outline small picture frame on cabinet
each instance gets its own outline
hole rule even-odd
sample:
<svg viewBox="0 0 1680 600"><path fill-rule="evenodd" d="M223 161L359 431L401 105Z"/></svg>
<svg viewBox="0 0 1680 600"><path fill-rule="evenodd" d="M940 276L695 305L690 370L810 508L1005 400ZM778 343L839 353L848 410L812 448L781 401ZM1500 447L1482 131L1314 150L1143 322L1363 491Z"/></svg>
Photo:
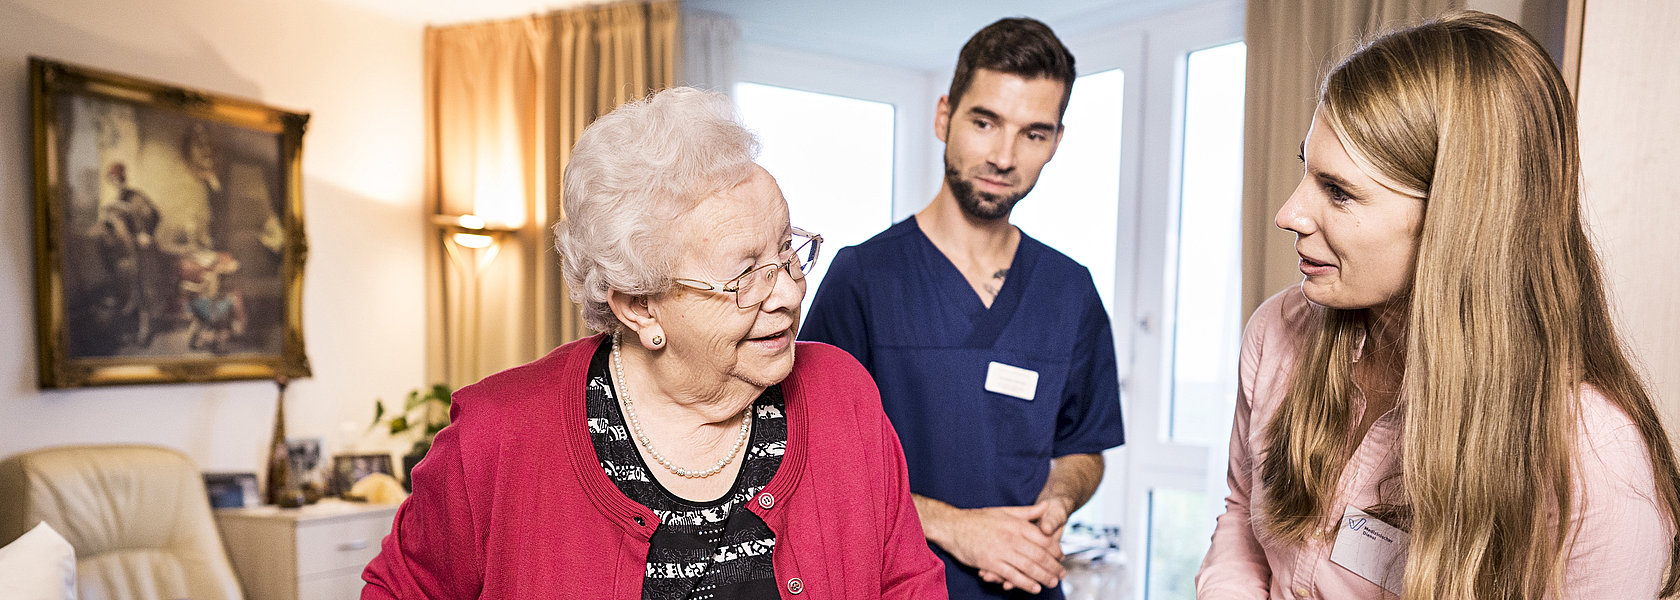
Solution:
<svg viewBox="0 0 1680 600"><path fill-rule="evenodd" d="M340 454L333 457L330 494L343 497L354 484L370 474L379 473L395 476L392 455L388 453L366 453L362 454Z"/></svg>
<svg viewBox="0 0 1680 600"><path fill-rule="evenodd" d="M205 485L212 508L238 508L254 506L260 503L257 487L257 479L254 473L233 472L235 473L208 472L203 474Z"/></svg>

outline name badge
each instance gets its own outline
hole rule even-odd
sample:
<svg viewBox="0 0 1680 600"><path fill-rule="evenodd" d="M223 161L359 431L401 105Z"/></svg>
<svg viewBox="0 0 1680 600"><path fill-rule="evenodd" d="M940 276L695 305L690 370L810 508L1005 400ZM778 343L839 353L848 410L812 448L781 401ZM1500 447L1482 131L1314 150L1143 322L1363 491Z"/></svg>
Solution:
<svg viewBox="0 0 1680 600"><path fill-rule="evenodd" d="M1359 509L1350 506L1345 512L1331 555L1331 561L1397 595L1401 594L1409 535L1405 532Z"/></svg>
<svg viewBox="0 0 1680 600"><path fill-rule="evenodd" d="M994 361L990 362L984 389L991 392L1007 395L1030 401L1034 399L1039 375L1036 371L1026 369Z"/></svg>

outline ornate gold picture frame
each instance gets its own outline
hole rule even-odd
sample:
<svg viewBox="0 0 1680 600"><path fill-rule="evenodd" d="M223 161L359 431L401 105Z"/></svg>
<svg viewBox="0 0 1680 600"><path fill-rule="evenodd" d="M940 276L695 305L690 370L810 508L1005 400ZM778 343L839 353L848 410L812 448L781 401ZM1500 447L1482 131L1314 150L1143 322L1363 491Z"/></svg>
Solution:
<svg viewBox="0 0 1680 600"><path fill-rule="evenodd" d="M307 247L302 218L300 150L308 115L122 75L31 57L29 63L34 154L36 297L40 386L48 388L119 384L185 382L308 376L310 371L301 335L301 282Z"/></svg>

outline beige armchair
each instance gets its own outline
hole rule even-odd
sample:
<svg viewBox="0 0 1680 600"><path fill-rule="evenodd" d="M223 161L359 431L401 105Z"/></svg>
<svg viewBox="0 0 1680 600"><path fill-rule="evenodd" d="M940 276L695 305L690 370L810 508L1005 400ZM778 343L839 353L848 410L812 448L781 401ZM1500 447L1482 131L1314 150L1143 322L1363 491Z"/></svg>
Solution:
<svg viewBox="0 0 1680 600"><path fill-rule="evenodd" d="M134 445L53 447L19 454L0 462L0 545L12 540L43 520L59 531L74 547L77 559L77 584L83 600L242 600L240 587L231 568L213 520L201 474L189 458L171 449Z"/></svg>

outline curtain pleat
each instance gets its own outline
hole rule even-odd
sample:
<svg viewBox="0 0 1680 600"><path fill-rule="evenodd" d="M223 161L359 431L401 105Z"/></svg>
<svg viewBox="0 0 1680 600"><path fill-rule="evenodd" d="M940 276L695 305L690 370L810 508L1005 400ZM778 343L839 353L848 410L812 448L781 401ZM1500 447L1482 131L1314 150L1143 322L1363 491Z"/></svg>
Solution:
<svg viewBox="0 0 1680 600"><path fill-rule="evenodd" d="M1275 228L1274 217L1301 179L1301 167L1296 157L1312 120L1319 81L1335 61L1356 47L1359 41L1382 30L1464 7L1464 0L1372 0L1361 2L1334 0L1248 0L1246 38L1248 57L1244 132L1243 235L1243 312L1245 318L1272 294L1300 280L1292 233Z"/></svg>
<svg viewBox="0 0 1680 600"><path fill-rule="evenodd" d="M732 96L734 86L737 81L737 47L741 34L739 26L733 19L712 13L687 9L682 12L682 79L683 85L710 90Z"/></svg>
<svg viewBox="0 0 1680 600"><path fill-rule="evenodd" d="M600 5L510 20L427 29L425 42L428 130L428 192L437 215L475 214L512 229L501 236L493 254L450 246L449 230L440 228L428 250L428 375L459 387L502 369L534 360L557 345L587 335L575 304L570 301L553 252L550 226L561 216L560 181L573 142L590 122L621 104L674 84L680 19L675 1Z"/></svg>

